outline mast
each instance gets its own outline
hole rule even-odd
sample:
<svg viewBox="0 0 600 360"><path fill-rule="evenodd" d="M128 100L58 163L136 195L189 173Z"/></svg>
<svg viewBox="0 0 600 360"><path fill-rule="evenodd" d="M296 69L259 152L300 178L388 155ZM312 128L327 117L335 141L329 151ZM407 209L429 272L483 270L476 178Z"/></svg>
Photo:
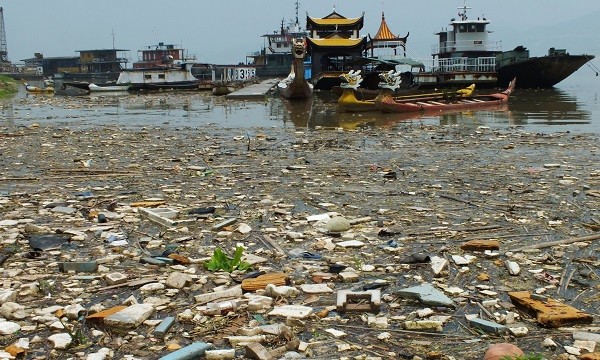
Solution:
<svg viewBox="0 0 600 360"><path fill-rule="evenodd" d="M459 12L458 14L461 18L462 21L464 21L468 19L467 14L467 10L473 9L472 8L467 6L466 4L466 0L464 0L463 3L463 7L460 7L458 8ZM462 12L459 11L461 11L462 9Z"/></svg>
<svg viewBox="0 0 600 360"><path fill-rule="evenodd" d="M295 5L295 22L297 26L299 23L299 6L300 8L299 0L296 0Z"/></svg>
<svg viewBox="0 0 600 360"><path fill-rule="evenodd" d="M5 29L4 20L3 9L4 8L0 7L0 62L8 62L7 49L7 43Z"/></svg>

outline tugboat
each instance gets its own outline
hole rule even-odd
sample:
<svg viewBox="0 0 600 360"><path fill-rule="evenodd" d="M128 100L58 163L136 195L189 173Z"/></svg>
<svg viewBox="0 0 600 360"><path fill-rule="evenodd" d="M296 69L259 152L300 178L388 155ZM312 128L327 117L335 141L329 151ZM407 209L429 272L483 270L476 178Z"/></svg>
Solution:
<svg viewBox="0 0 600 360"><path fill-rule="evenodd" d="M529 57L529 51L521 45L513 50L502 52L502 42L489 40L487 26L491 22L484 17L469 18L466 11L472 8L466 6L466 0L465 5L459 8L458 18L452 18L449 29L436 33L439 37L438 43L432 47L433 65L429 70L414 74L414 81L422 87L456 87L474 83L480 88L485 87L507 87L511 80L517 77L517 88L548 88L553 86L566 78L586 63L595 57L591 55L570 55L564 50L551 48L547 56L539 57Z"/></svg>
<svg viewBox="0 0 600 360"><path fill-rule="evenodd" d="M450 22L450 28L436 33L439 38L438 44L432 46L433 65L429 71L416 73L415 80L421 87L462 87L474 83L479 88L496 86L497 80L497 75L495 67L497 55L501 53L501 41L489 41L487 26L490 22L484 17L479 17L475 19L470 19L467 14L467 10L472 9L465 4L459 11L458 18L452 18Z"/></svg>

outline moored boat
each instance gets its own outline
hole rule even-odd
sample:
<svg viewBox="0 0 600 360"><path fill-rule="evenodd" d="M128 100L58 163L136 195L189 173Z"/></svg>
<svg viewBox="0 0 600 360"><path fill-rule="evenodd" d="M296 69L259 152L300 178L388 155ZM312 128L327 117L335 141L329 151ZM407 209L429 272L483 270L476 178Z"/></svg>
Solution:
<svg viewBox="0 0 600 360"><path fill-rule="evenodd" d="M292 68L288 77L278 83L277 87L283 98L290 99L304 99L310 97L313 92L313 85L306 80L304 74L304 66L303 64L306 53L306 48L302 39L296 39L293 48L293 54L294 58Z"/></svg>
<svg viewBox="0 0 600 360"><path fill-rule="evenodd" d="M513 79L505 91L486 95L478 95L470 96L469 91L426 97L416 97L404 99L395 99L390 96L386 96L379 100L376 104L379 109L385 112L416 113L423 113L434 114L439 112L460 111L470 109L488 109L501 106L507 104L509 98L515 86L516 79Z"/></svg>
<svg viewBox="0 0 600 360"><path fill-rule="evenodd" d="M300 24L299 16L300 6L299 1L295 1L295 20L291 20L286 26L283 19L278 30L262 35L265 44L260 50L247 55L248 62L255 66L256 70L255 76L259 77L284 77L288 75L293 62L293 48L295 39L301 38L303 39L309 34Z"/></svg>
<svg viewBox="0 0 600 360"><path fill-rule="evenodd" d="M466 5L459 8L458 17L451 19L449 27L436 33L439 42L432 47L432 58L423 69L413 73L414 82L423 87L436 87L461 86L468 83L476 83L478 87L506 87L515 76L519 80L516 86L520 88L550 88L569 76L586 63L595 57L591 55L570 55L564 50L550 49L547 56L535 57L529 57L529 51L522 46L509 51L502 51L502 42L490 39L488 27L490 21L483 16L477 18L468 16L467 10L472 9Z"/></svg>
<svg viewBox="0 0 600 360"><path fill-rule="evenodd" d="M33 86L27 83L24 83L27 92L30 93L37 93L41 94L43 93L47 94L50 93L54 93L54 89L53 86L46 84L46 86L42 87Z"/></svg>
<svg viewBox="0 0 600 360"><path fill-rule="evenodd" d="M117 80L116 85L130 85L129 90L133 91L140 90L160 90L164 89L183 90L198 90L201 81L193 76L191 72L192 63L184 63L182 64L167 64L163 67L155 68L141 68L127 69L122 71Z"/></svg>

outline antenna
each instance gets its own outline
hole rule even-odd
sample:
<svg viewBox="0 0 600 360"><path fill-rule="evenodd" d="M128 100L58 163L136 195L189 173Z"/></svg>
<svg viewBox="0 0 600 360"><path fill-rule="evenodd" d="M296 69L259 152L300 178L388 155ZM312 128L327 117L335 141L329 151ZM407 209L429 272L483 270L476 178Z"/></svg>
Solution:
<svg viewBox="0 0 600 360"><path fill-rule="evenodd" d="M295 4L295 17L296 15L295 22L297 24L299 24L299 9L300 5L299 0L297 0Z"/></svg>
<svg viewBox="0 0 600 360"><path fill-rule="evenodd" d="M116 34L114 33L114 29L111 29L112 41L113 51L115 48L115 36Z"/></svg>

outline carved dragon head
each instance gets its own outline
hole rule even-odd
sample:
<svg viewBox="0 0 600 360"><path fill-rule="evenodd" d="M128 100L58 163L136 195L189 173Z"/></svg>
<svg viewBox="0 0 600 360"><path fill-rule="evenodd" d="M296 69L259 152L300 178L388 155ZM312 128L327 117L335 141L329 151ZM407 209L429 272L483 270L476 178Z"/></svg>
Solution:
<svg viewBox="0 0 600 360"><path fill-rule="evenodd" d="M401 73L394 70L389 71L378 74L382 81L377 85L383 89L388 89L393 91L397 89L400 85L402 81L401 77Z"/></svg>
<svg viewBox="0 0 600 360"><path fill-rule="evenodd" d="M304 59L304 58L306 54L306 47L303 39L295 39L293 46L293 53L294 57L300 59Z"/></svg>
<svg viewBox="0 0 600 360"><path fill-rule="evenodd" d="M356 90L360 85L363 79L361 75L360 76L361 70L351 70L349 73L340 75L343 81L341 85L339 85L343 88Z"/></svg>

